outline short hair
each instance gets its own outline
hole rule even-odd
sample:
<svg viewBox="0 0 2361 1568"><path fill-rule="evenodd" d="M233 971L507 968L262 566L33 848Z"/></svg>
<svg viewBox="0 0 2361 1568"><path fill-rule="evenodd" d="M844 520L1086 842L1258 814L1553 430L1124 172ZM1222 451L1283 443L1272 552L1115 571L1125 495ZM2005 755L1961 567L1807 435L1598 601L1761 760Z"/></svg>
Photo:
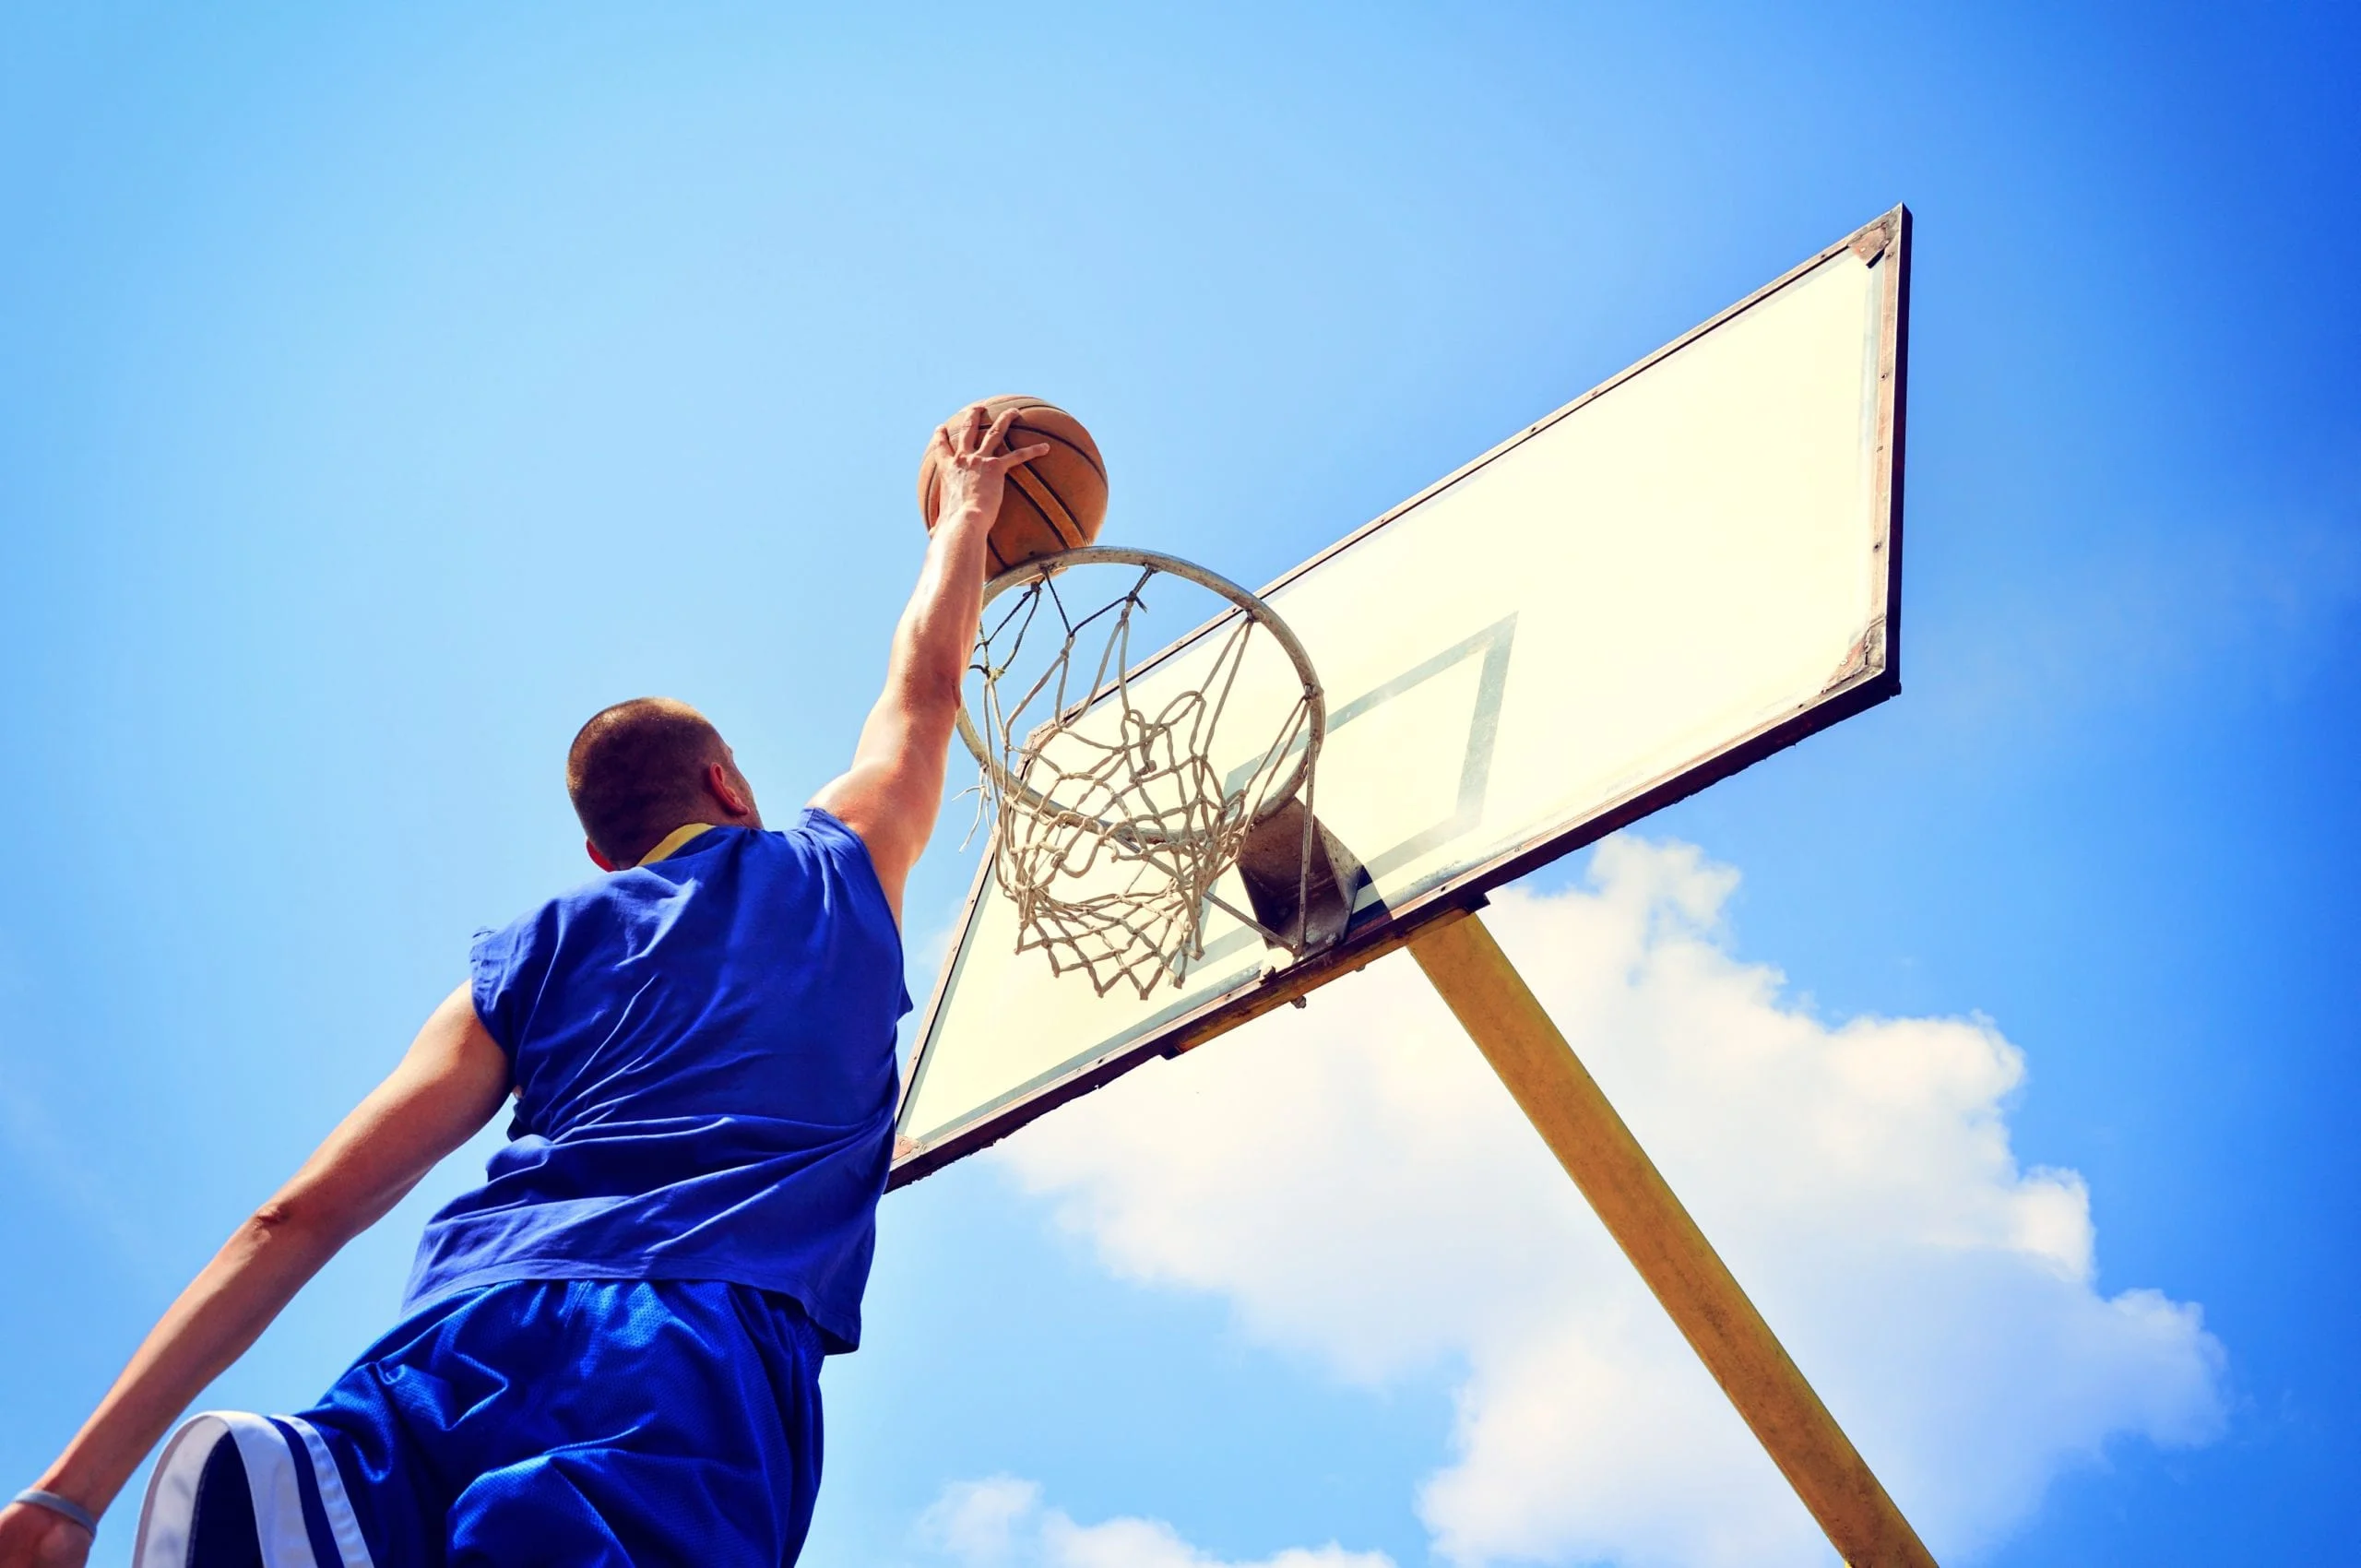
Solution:
<svg viewBox="0 0 2361 1568"><path fill-rule="evenodd" d="M565 783L578 817L590 842L617 867L633 864L670 831L713 811L703 783L708 764L730 764L729 749L714 725L694 707L671 698L644 697L612 705L595 715L579 730L568 752Z"/></svg>

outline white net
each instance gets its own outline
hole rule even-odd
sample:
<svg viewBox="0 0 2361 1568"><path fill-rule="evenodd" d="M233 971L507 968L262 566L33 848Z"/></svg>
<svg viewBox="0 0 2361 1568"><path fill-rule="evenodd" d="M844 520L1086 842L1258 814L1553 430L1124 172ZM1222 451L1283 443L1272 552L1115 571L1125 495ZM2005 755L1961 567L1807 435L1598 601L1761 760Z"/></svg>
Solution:
<svg viewBox="0 0 2361 1568"><path fill-rule="evenodd" d="M1019 953L1039 948L1058 973L1079 970L1100 994L1128 984L1145 1000L1159 983L1180 984L1189 963L1203 955L1203 922L1219 878L1237 860L1249 828L1306 778L1319 728L1316 689L1287 662L1266 621L1237 605L1149 671L1134 673L1133 633L1152 579L1177 590L1180 585L1155 565L1130 563L1129 586L1109 602L1077 615L1055 576L1023 584L990 612L976 650L984 804L993 816L993 872L1017 919Z"/></svg>

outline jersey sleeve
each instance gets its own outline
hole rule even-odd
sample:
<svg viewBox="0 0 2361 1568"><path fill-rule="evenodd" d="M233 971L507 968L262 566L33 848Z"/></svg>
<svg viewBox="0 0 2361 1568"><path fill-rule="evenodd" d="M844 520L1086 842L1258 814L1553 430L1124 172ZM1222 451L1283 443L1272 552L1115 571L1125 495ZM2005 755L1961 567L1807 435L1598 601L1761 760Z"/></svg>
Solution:
<svg viewBox="0 0 2361 1568"><path fill-rule="evenodd" d="M890 954L897 993L896 1019L915 1009L903 978L904 959L900 931L866 845L858 833L822 807L807 807L798 826L798 831L827 867L830 878L849 894L864 931Z"/></svg>
<svg viewBox="0 0 2361 1568"><path fill-rule="evenodd" d="M517 1042L546 978L552 946L546 929L549 911L545 909L534 911L503 928L478 932L470 949L471 998L479 1020L514 1064Z"/></svg>

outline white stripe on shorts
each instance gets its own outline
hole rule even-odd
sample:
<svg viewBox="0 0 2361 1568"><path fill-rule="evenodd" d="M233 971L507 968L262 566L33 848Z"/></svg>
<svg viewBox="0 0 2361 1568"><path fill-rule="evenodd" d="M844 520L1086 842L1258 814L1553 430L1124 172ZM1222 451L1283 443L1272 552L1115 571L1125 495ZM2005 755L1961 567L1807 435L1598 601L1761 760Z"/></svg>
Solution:
<svg viewBox="0 0 2361 1568"><path fill-rule="evenodd" d="M265 1568L374 1568L332 1455L320 1436L308 1423L288 1420L301 1438L300 1451L271 1420L243 1412L214 1411L190 1418L169 1438L151 1473L131 1559L134 1568L191 1568L189 1552L200 1483L207 1465L225 1440L235 1443L245 1473ZM311 1469L342 1561L323 1564L315 1556L303 1517L298 1465Z"/></svg>

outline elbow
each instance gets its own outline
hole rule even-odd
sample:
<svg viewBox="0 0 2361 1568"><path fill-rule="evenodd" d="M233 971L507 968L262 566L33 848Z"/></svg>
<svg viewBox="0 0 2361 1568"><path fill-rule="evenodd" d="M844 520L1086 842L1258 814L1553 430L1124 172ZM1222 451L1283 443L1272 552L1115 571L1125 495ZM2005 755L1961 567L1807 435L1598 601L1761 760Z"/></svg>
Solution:
<svg viewBox="0 0 2361 1568"><path fill-rule="evenodd" d="M282 1245L288 1239L303 1234L311 1229L310 1215L286 1200L274 1199L256 1209L241 1226L242 1234L251 1241L265 1245Z"/></svg>
<svg viewBox="0 0 2361 1568"><path fill-rule="evenodd" d="M904 683L900 697L906 714L914 721L932 727L937 725L947 731L955 721L962 702L965 667L947 675L915 675Z"/></svg>
<svg viewBox="0 0 2361 1568"><path fill-rule="evenodd" d="M955 723L962 704L961 683L955 679L943 686L924 694L919 709L925 718L947 730Z"/></svg>
<svg viewBox="0 0 2361 1568"><path fill-rule="evenodd" d="M315 1251L324 1246L331 1252L351 1234L353 1229L341 1224L341 1218L314 1204L277 1197L257 1208L241 1226L241 1240L255 1251Z"/></svg>

